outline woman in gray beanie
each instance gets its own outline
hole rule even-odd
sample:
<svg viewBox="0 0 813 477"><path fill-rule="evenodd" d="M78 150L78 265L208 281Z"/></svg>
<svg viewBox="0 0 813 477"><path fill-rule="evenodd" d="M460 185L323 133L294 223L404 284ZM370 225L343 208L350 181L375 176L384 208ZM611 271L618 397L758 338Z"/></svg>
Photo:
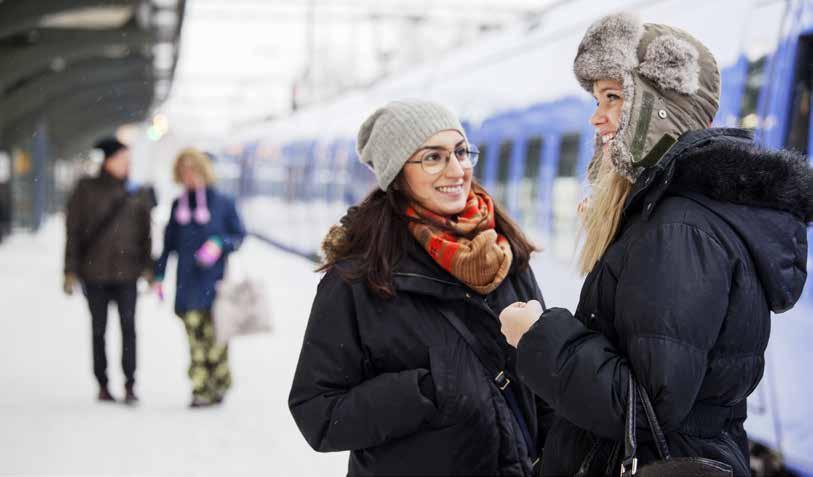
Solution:
<svg viewBox="0 0 813 477"><path fill-rule="evenodd" d="M588 171L593 193L585 212L585 239L580 265L587 275L575 315L558 307L540 314L530 306L512 306L501 314L504 334L518 347L518 374L555 410L557 417L546 439L543 475L606 475L649 465L662 465L667 456L712 459L699 475L749 475L747 436L745 432L746 399L761 380L772 312L788 311L800 297L806 278L806 227L813 218L813 174L804 157L787 151L767 151L754 144L748 130L709 128L718 108L721 79L713 55L696 39L683 31L663 25L643 24L633 15L619 14L603 18L589 28L578 49L573 69L582 86L594 95L598 105L590 122L596 127L596 155ZM645 475L685 475L685 469L670 473L662 467ZM645 419L643 403L649 398L655 414ZM623 445L638 432L638 448Z"/></svg>
<svg viewBox="0 0 813 477"><path fill-rule="evenodd" d="M290 411L309 444L319 452L350 450L349 475L481 475L532 476L545 429L543 408L527 387L515 379L515 352L500 333L498 312L513 302L543 299L527 262L535 248L471 175L477 158L458 119L447 109L433 102L395 101L377 110L361 126L356 143L360 159L374 171L379 187L356 206L330 231L323 245L325 260L321 270L327 272L318 286L289 400Z"/></svg>

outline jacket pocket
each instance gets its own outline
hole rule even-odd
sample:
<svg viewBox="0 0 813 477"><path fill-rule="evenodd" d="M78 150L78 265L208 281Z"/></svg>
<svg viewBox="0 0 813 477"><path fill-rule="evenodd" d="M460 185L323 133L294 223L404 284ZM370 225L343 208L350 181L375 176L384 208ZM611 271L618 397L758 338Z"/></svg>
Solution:
<svg viewBox="0 0 813 477"><path fill-rule="evenodd" d="M477 412L476 396L477 392L477 363L471 363L467 361L462 349L456 346L447 344L429 347L430 369L435 387L436 395L437 415L430 423L431 428L441 428L457 424L466 420Z"/></svg>

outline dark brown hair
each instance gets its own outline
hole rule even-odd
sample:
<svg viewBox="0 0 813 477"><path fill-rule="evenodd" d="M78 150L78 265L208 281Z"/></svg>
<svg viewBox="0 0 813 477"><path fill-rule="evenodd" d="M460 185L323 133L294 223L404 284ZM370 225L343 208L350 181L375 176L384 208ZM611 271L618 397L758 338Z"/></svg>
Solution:
<svg viewBox="0 0 813 477"><path fill-rule="evenodd" d="M414 240L408 229L409 218L404 213L411 199L403 192L403 181L400 175L386 192L378 189L372 192L357 205L350 208L339 224L331 228L322 244L324 260L317 271L324 272L333 269L339 262L347 260L348 267L339 267L338 272L343 279L349 281L365 278L368 286L375 294L383 298L390 298L396 295L392 279L393 271L402 257L409 241ZM511 247L517 271L527 268L532 253L537 249L525 236L517 225L495 201L494 206L497 232L505 236ZM472 179L472 190L476 192L486 192L477 182Z"/></svg>

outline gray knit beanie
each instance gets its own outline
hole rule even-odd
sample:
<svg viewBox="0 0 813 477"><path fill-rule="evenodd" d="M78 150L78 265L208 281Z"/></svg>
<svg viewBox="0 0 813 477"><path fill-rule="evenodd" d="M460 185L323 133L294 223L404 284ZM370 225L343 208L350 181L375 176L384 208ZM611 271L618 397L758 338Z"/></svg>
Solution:
<svg viewBox="0 0 813 477"><path fill-rule="evenodd" d="M445 107L436 103L418 100L399 100L392 102L377 110L365 120L358 132L356 148L361 162L371 168L375 175L380 188L386 191L406 162L428 138L443 130L457 130L465 137L464 129L455 114Z"/></svg>

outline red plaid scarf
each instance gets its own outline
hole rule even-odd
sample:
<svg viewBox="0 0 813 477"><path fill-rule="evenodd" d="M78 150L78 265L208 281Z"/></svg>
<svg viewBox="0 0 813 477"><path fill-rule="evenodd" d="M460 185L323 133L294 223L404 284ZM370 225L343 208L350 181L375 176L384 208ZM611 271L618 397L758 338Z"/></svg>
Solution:
<svg viewBox="0 0 813 477"><path fill-rule="evenodd" d="M438 264L473 290L481 294L487 294L496 289L508 274L513 256L508 240L496 232L493 200L484 192L477 193L473 191L469 194L464 210L457 215L449 217L441 216L414 203L406 210L407 217L422 219L424 223L410 222L409 227L412 234Z"/></svg>

